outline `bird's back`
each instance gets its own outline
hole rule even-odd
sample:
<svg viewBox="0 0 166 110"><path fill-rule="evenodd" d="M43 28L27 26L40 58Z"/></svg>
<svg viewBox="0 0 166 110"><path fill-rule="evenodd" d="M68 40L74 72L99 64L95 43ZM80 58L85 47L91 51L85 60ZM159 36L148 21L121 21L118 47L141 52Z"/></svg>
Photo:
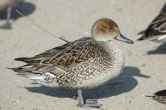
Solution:
<svg viewBox="0 0 166 110"><path fill-rule="evenodd" d="M154 40L158 39L156 40L160 40L160 37L166 34L166 3L165 3L160 12L159 15L154 18L154 19L147 28L147 29L140 32L137 34L143 34L143 36L139 39L137 40L142 40L147 39Z"/></svg>

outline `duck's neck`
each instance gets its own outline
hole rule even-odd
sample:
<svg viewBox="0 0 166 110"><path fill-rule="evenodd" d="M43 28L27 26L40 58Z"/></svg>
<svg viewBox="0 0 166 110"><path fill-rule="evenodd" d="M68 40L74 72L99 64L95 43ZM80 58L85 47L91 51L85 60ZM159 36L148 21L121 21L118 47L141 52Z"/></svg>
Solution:
<svg viewBox="0 0 166 110"><path fill-rule="evenodd" d="M102 47L105 51L110 53L111 54L116 54L113 52L117 52L116 51L121 53L121 51L117 45L111 41L96 41L96 43Z"/></svg>
<svg viewBox="0 0 166 110"><path fill-rule="evenodd" d="M116 66L117 62L119 64L120 62L120 66L123 62L124 64L124 56L122 52L116 44L111 41L107 41L105 42L101 41L97 41L96 43L101 46L104 51L108 54L109 58L108 60L110 60L114 66L114 63Z"/></svg>

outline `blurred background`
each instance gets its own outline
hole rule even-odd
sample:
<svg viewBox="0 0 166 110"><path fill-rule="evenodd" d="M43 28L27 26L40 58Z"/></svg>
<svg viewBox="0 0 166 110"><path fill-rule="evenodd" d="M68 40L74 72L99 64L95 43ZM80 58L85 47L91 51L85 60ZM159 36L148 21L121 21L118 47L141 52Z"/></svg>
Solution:
<svg viewBox="0 0 166 110"><path fill-rule="evenodd" d="M137 33L146 28L153 19L157 16L165 2L165 0L102 0L70 0L72 1L64 0L23 0L12 8L10 22L11 24L9 29L0 29L0 110L11 110L15 109L20 110L22 109L27 110L45 110L49 109L54 110L71 110L87 109L85 108L79 108L76 106L77 102L71 97L76 94L75 90L64 88L53 88L35 84L29 78L21 77L11 70L5 69L8 67L18 67L25 63L15 61L12 59L23 56L28 57L33 56L51 48L64 44L65 42L45 32L19 15L15 10L17 9L23 14L34 22L50 32L69 41L73 41L86 36L91 36L91 28L94 22L98 19L104 17L110 18L116 22L120 28L122 34L135 42L135 44L131 45L117 41L115 42L125 54L126 62L124 70L120 76L109 82L125 82L121 84L110 86L106 84L91 90L87 90L83 92L85 97L99 99L99 103L104 105L100 109L107 110L164 110L165 106L152 100L144 95L151 95L155 92L164 89L166 84L166 69L164 65L166 65L166 45L163 41L158 43L146 40L144 41L138 41L136 40L142 36L138 36ZM7 11L0 11L0 26L4 25L6 22Z"/></svg>

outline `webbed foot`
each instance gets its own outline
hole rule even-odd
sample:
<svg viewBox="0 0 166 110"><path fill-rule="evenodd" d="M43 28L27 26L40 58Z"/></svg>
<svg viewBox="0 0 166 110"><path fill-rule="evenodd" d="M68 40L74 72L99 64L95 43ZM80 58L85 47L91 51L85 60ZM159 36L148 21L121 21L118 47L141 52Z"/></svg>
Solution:
<svg viewBox="0 0 166 110"><path fill-rule="evenodd" d="M92 108L90 107L95 108L101 108L99 107L103 105L99 104L98 105L97 99L89 99L83 100L82 93L82 91L81 90L77 90L78 94L78 99L77 97L78 101L78 105L79 107Z"/></svg>
<svg viewBox="0 0 166 110"><path fill-rule="evenodd" d="M0 26L0 29L12 29L11 26L11 24L7 22L8 23L3 24L5 25Z"/></svg>

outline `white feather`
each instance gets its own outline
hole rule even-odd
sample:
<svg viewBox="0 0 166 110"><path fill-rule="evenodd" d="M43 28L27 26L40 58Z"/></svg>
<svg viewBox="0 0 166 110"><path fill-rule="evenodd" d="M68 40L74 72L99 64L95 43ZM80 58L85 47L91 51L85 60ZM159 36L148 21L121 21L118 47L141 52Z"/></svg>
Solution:
<svg viewBox="0 0 166 110"><path fill-rule="evenodd" d="M166 38L166 35L164 35L160 37L156 40L161 40Z"/></svg>
<svg viewBox="0 0 166 110"><path fill-rule="evenodd" d="M45 73L41 76L30 76L30 80L31 79L38 83L44 85L48 85L46 86L50 85L48 86L54 86L58 87L58 86L57 82L55 78L56 76L48 72ZM49 79L49 80L48 81L48 79Z"/></svg>
<svg viewBox="0 0 166 110"><path fill-rule="evenodd" d="M49 77L56 77L56 76L48 72L44 74L51 76Z"/></svg>
<svg viewBox="0 0 166 110"><path fill-rule="evenodd" d="M44 75L42 76L30 76L30 79L35 80L40 80L44 79Z"/></svg>

